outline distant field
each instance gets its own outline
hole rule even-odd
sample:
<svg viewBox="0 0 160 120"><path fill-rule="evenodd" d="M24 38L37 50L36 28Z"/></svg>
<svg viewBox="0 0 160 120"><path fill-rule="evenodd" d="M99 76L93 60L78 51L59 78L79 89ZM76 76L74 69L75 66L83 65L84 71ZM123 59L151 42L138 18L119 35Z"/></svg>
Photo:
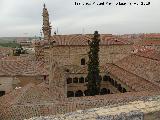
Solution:
<svg viewBox="0 0 160 120"><path fill-rule="evenodd" d="M19 44L16 43L16 40L20 38L20 37L0 37L0 47L13 47L11 48L19 47ZM26 37L22 37L24 38L21 37L22 40L23 38L26 39L31 40L34 38L32 37L28 37L30 38Z"/></svg>
<svg viewBox="0 0 160 120"><path fill-rule="evenodd" d="M25 39L32 40L34 38L32 37L0 37L0 43L5 43L15 41L20 38L23 39L24 38Z"/></svg>
<svg viewBox="0 0 160 120"><path fill-rule="evenodd" d="M12 42L8 42L4 43L5 42L1 43L0 42L0 47L10 47L15 48L21 46L19 44Z"/></svg>

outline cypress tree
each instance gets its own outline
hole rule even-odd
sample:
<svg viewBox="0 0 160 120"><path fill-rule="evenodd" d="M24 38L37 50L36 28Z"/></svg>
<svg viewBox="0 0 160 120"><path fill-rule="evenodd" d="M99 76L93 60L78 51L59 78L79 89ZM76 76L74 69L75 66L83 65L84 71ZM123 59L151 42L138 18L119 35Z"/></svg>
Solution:
<svg viewBox="0 0 160 120"><path fill-rule="evenodd" d="M90 52L89 50L88 54L89 58L88 67L88 73L87 77L88 81L87 87L88 91L88 95L93 96L99 94L100 90L100 85L99 70L99 55L98 57L99 50L100 34L99 36L98 31L95 31L94 34L94 38L93 36L92 41L89 41Z"/></svg>

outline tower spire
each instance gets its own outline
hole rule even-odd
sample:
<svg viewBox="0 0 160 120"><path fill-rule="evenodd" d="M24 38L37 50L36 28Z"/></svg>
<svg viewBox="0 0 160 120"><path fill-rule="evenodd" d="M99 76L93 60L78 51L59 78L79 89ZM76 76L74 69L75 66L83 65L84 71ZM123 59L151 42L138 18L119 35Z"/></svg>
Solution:
<svg viewBox="0 0 160 120"><path fill-rule="evenodd" d="M49 20L49 14L45 4L44 5L43 12L42 17L43 15L43 24L42 28L44 36L44 40L48 40L48 42L50 42L51 32L51 28L52 30Z"/></svg>

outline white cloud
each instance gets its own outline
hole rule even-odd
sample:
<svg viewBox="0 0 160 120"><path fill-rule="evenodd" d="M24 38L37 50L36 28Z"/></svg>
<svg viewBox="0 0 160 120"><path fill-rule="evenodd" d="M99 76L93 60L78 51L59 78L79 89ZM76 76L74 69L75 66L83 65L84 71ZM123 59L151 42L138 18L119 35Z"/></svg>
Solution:
<svg viewBox="0 0 160 120"><path fill-rule="evenodd" d="M160 32L160 14L158 14L160 10L159 5L160 5L160 1L156 0L152 1L150 0L151 4L150 6L93 6L89 7L83 6L75 6L73 2L77 1L81 2L82 0L69 0L70 1L64 0L0 0L0 25L1 27L0 32L0 36L22 36L26 33L31 36L38 35L42 25L42 13L43 3L46 3L50 16L50 19L54 28L59 28L59 33L64 34L82 33L82 29L85 29L85 33L92 33L95 29L98 30L102 33L108 33L119 34L128 33L151 32ZM140 1L144 0L125 0L128 1L135 2ZM114 0L114 1L126 1L124 0ZM110 1L108 0L99 0L102 1ZM89 0L83 0L84 1L91 1Z"/></svg>

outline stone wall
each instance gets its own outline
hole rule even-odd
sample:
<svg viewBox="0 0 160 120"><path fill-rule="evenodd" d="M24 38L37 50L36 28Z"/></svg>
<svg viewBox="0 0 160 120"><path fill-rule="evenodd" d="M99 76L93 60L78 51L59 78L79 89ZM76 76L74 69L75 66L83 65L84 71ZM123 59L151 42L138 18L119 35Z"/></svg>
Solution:
<svg viewBox="0 0 160 120"><path fill-rule="evenodd" d="M52 49L53 56L53 60L58 62L60 66L69 65L76 65L81 66L81 60L83 57L86 61L87 63L88 59L88 56L89 46L54 46ZM110 63L115 62L129 55L133 50L132 45L111 45L107 46L100 46L99 58L100 60L100 66L104 66L106 63ZM47 59L47 56L46 57Z"/></svg>
<svg viewBox="0 0 160 120"><path fill-rule="evenodd" d="M67 91L66 76L65 71L59 67L58 66L56 62L51 62L50 66L50 70L48 71L50 71L49 78L49 89L51 93L51 95L55 96L55 98L59 100L63 99L67 96L66 92L67 94Z"/></svg>

